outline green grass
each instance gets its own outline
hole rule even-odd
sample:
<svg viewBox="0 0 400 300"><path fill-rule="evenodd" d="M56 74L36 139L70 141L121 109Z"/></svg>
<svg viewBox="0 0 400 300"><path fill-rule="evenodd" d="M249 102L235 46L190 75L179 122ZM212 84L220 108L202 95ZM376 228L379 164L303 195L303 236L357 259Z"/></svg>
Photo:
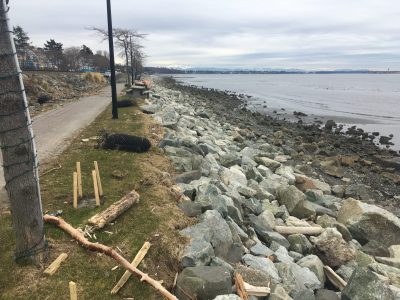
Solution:
<svg viewBox="0 0 400 300"><path fill-rule="evenodd" d="M176 209L175 200L168 188L168 184L157 169L164 171L172 171L169 162L155 147L150 152L141 154L99 149L95 149L92 142L82 142L81 139L97 136L101 130L139 135L149 135L149 126L154 126L149 117L140 113L137 107L119 108L119 120L112 120L110 107L76 138L69 147L56 161L62 165L61 169L49 173L41 177L42 202L44 211L62 210L64 219L75 227L83 226L90 217L121 198L124 194L136 188L141 197L140 202L118 218L113 226L109 225L104 230L114 233L96 232L98 242L121 249L126 259L131 260L146 240L150 240L153 245L140 268L159 280L163 279L167 286L171 284L174 274L179 268L176 258L178 249L183 242L174 229L186 220ZM132 277L118 295L111 296L110 291L123 273L124 269L111 270L116 264L111 258L86 251L58 228L46 224L46 233L50 246L50 256L45 268L61 253L66 252L69 256L54 276L48 278L42 274L42 270L36 267L20 267L13 261L14 239L10 216L0 214L0 299L69 299L68 281L75 281L78 286L79 299L121 299L125 297L134 297L134 299L161 299L149 286ZM82 208L75 210L72 206L72 176L77 161L81 161L84 197L93 198L92 174L93 162L98 160L106 203L98 208ZM120 181L112 176L113 171L126 172L126 176Z"/></svg>

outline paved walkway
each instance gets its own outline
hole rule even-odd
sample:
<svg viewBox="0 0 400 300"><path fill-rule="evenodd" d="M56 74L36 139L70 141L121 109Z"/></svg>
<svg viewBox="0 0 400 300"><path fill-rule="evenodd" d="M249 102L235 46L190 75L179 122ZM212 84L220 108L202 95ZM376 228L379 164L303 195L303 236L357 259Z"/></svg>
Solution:
<svg viewBox="0 0 400 300"><path fill-rule="evenodd" d="M92 96L84 97L75 102L70 103L64 106L39 115L33 119L33 128L36 139L39 161L43 161L54 158L58 155L69 145L68 141L77 136L80 131L91 123L111 102L111 88L108 86L102 90L100 94ZM0 209L7 203L7 195L4 186L5 184L3 170L0 166ZM123 88L123 84L118 84L117 88L118 94ZM2 156L0 150L0 165L2 164Z"/></svg>

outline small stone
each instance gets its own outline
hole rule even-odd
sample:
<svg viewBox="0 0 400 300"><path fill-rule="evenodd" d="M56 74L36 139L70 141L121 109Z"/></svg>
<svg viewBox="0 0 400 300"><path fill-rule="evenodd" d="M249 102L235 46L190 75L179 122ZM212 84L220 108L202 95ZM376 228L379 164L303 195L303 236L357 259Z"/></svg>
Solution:
<svg viewBox="0 0 400 300"><path fill-rule="evenodd" d="M240 297L234 294L231 294L227 295L220 295L213 299L216 300L243 300Z"/></svg>
<svg viewBox="0 0 400 300"><path fill-rule="evenodd" d="M305 235L299 234L293 234L288 236L288 240L290 244L289 250L294 251L295 251L304 255L311 253L312 245Z"/></svg>
<svg viewBox="0 0 400 300"><path fill-rule="evenodd" d="M324 286L326 278L323 267L324 267L324 265L317 255L308 255L299 260L297 263L299 266L308 268L309 269L315 274L320 282L321 282L322 286Z"/></svg>
<svg viewBox="0 0 400 300"><path fill-rule="evenodd" d="M275 288L274 287L271 291L270 297L269 295L268 300L293 300L287 293L285 289L280 285L276 285Z"/></svg>
<svg viewBox="0 0 400 300"><path fill-rule="evenodd" d="M325 289L321 289L317 291L315 297L316 300L340 300L339 296L334 292L335 291Z"/></svg>
<svg viewBox="0 0 400 300"><path fill-rule="evenodd" d="M250 253L256 256L268 257L274 254L274 251L273 251L266 246L261 243L262 242L257 242L254 246L250 248Z"/></svg>

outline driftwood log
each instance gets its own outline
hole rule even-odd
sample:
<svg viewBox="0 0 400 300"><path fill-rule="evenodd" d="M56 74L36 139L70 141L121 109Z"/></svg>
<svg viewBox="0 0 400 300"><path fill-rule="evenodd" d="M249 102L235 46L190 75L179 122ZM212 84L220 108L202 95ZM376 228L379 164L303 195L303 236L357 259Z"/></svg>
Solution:
<svg viewBox="0 0 400 300"><path fill-rule="evenodd" d="M283 235L299 234L308 235L317 235L321 234L324 230L325 229L320 226L301 227L291 226L275 226L274 229L277 232Z"/></svg>
<svg viewBox="0 0 400 300"><path fill-rule="evenodd" d="M241 275L242 274L236 273L235 276L234 280L235 278L236 291L240 298L244 300L249 300L249 298L247 292L245 288L243 279Z"/></svg>
<svg viewBox="0 0 400 300"><path fill-rule="evenodd" d="M323 266L325 274L331 283L341 291L346 287L347 283L338 275L336 273L333 269L328 266Z"/></svg>
<svg viewBox="0 0 400 300"><path fill-rule="evenodd" d="M88 220L89 224L93 225L97 229L103 228L107 224L113 221L120 215L130 208L134 204L138 202L140 197L138 193L133 190L118 201L109 206L107 209L102 212L95 215Z"/></svg>
<svg viewBox="0 0 400 300"><path fill-rule="evenodd" d="M64 231L69 234L84 247L89 250L99 252L111 257L115 260L126 269L130 271L134 275L138 277L141 281L145 281L154 288L162 295L166 298L170 300L179 300L161 285L161 283L153 279L149 276L138 269L134 267L123 257L110 247L104 245L99 243L93 243L86 239L82 233L73 227L62 219L54 216L44 215L43 219L45 222L54 224Z"/></svg>

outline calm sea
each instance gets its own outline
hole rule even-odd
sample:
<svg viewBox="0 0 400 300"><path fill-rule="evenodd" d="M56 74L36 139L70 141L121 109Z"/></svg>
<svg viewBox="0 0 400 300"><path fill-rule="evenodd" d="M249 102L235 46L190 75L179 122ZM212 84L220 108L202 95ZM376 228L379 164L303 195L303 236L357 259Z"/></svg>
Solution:
<svg viewBox="0 0 400 300"><path fill-rule="evenodd" d="M176 79L188 84L222 90L227 90L252 96L249 101L250 108L267 113L275 110L291 114L295 111L301 111L312 117L317 117L323 120L332 119L349 126L356 125L368 131L378 131L383 135L394 134L394 149L400 149L400 74L267 74L263 75L243 74L190 74L186 75L174 75Z"/></svg>

